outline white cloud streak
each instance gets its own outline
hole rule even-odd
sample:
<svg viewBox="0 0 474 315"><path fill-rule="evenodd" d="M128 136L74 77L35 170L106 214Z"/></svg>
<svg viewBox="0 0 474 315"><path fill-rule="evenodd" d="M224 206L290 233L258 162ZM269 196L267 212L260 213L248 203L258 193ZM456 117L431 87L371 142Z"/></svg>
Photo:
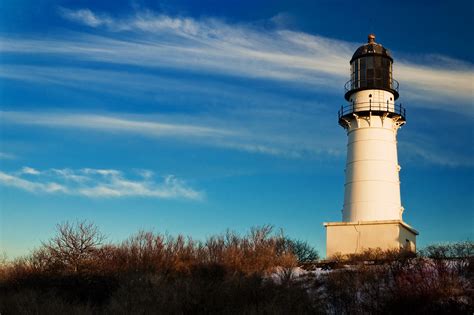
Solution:
<svg viewBox="0 0 474 315"><path fill-rule="evenodd" d="M23 167L19 173L21 174L32 175L40 175L41 173L37 170L33 168L25 166L26 167Z"/></svg>
<svg viewBox="0 0 474 315"><path fill-rule="evenodd" d="M105 16L101 17L96 16L93 12L87 9L74 10L70 10L65 8L60 8L59 11L62 16L67 19L84 24L88 26L95 27L102 25L111 23L112 21Z"/></svg>
<svg viewBox="0 0 474 315"><path fill-rule="evenodd" d="M67 188L57 183L53 182L48 182L44 183L40 182L36 182L21 178L20 176L15 175L11 175L0 171L0 184L17 188L31 192L57 193L61 192L64 193L68 192Z"/></svg>
<svg viewBox="0 0 474 315"><path fill-rule="evenodd" d="M44 39L34 40L5 38L1 47L1 51L16 53L39 53L47 55L63 55L84 60L133 65L150 68L157 67L170 67L186 70L196 70L243 77L286 81L295 84L302 84L312 88L319 86L340 89L344 81L348 79L348 60L358 44L287 30L267 30L249 25L232 25L213 19L197 20L185 17L173 17L155 14L149 11L142 12L125 19L116 19L106 15L95 13L87 9L77 10L61 9L60 14L66 19L95 28L103 27L110 31L110 36L106 35L96 36L75 34L75 41L59 39ZM429 63L420 65L408 60L396 59L395 72L406 95L430 101L438 99L455 99L465 103L459 105L464 111L466 102L470 102L473 95L474 65L453 60L430 67ZM430 56L426 56L426 61L430 62Z"/></svg>
<svg viewBox="0 0 474 315"><path fill-rule="evenodd" d="M187 185L185 182L172 175L168 175L163 177L161 182L155 182L151 176L146 177L140 176L133 178L127 177L122 171L110 169L94 169L88 168L75 170L73 169L50 169L41 171L25 166L20 171L9 173L0 171L0 185L12 187L34 193L43 194L61 194L94 198L142 197L165 199L180 199L201 200L204 196L203 192L195 190ZM149 175L151 171L146 170Z"/></svg>
<svg viewBox="0 0 474 315"><path fill-rule="evenodd" d="M265 80L274 80L309 91L340 92L342 85L348 78L348 61L358 44L286 30L269 30L257 26L227 23L213 19L195 19L184 17L172 17L147 11L122 19L96 13L87 9L79 10L60 9L60 13L65 19L95 28L103 28L99 35L73 34L74 40L62 38L21 39L5 38L1 42L0 51L13 54L38 54L53 58L57 56L83 61L93 61L105 64L121 64L151 70L146 74L117 69L112 70L39 66L4 65L0 70L0 77L76 87L97 91L111 91L119 95L126 93L145 95L153 90L160 100L172 91L199 94L207 99L211 97L247 107L241 109L229 108L205 114L167 117L126 116L89 114L2 112L2 122L49 127L107 131L111 133L133 133L155 138L168 137L183 139L199 139L199 143L250 152L295 158L310 157L321 154L342 156L344 149L343 133L332 126L334 122L328 120L330 113L320 104L312 104L299 111L294 106L307 106L309 102L263 94L257 90L245 93L237 88L218 82L206 85L182 79L165 79L152 73L157 68L172 68L183 72L192 71ZM452 111L472 118L472 107L474 68L472 64L439 56L418 56L419 63L409 58L396 58L395 73L401 84L401 94L404 99L417 100L413 105L432 110ZM429 155L421 154L417 155L436 164L444 164L443 160L429 159ZM253 107L262 109L257 112Z"/></svg>
<svg viewBox="0 0 474 315"><path fill-rule="evenodd" d="M51 127L71 128L75 129L104 130L112 132L116 131L134 133L156 137L161 137L165 136L202 138L211 137L215 138L232 135L233 131L202 126L197 125L155 122L147 120L128 119L102 115L66 114L54 114L56 113L37 114L20 112L0 112L3 123L12 122L18 124L46 126Z"/></svg>
<svg viewBox="0 0 474 315"><path fill-rule="evenodd" d="M184 124L173 122L166 116L141 116L123 117L100 115L44 113L0 112L4 124L15 124L77 130L108 132L119 136L132 134L159 140L160 138L179 139L182 144L207 146L292 159L312 159L323 156L331 158L335 157L342 158L345 153L344 145L346 141L343 131L334 126L334 121L328 121L326 116L318 122L318 116L303 113L280 111L260 110L259 115L241 116L237 113L233 113L233 118L225 118L221 121L202 116L186 117L180 119L199 121L208 125L213 125L217 127L201 127L192 123L188 132L183 132ZM402 155L414 161L422 160L431 164L452 167L472 167L474 163L471 158L464 153L445 147L441 148L439 142L422 136L417 133L407 137L403 135L400 141ZM100 176L106 178L122 177L121 172L114 170L85 168L78 172L68 169L52 169L47 171L69 182L84 183L90 181L90 176ZM44 174L30 167L24 167L17 174L35 176ZM83 194L108 193L106 187L83 190ZM136 172L145 180L153 177L153 172L149 170L140 170ZM160 132L161 125L168 125L168 132L164 133ZM172 132L174 125L178 126L177 132ZM319 137L307 137L312 134L319 134ZM195 132L205 128L203 133ZM251 116L259 117L252 121ZM244 119L247 124L241 124ZM180 117L173 117L175 121ZM282 122L281 117L286 123Z"/></svg>
<svg viewBox="0 0 474 315"><path fill-rule="evenodd" d="M408 140L400 142L400 152L409 159L416 162L420 160L428 163L431 165L437 165L447 167L474 167L474 161L472 158L472 150L465 152L457 152L440 145L439 143L431 141L423 137L415 136ZM421 142L422 138L424 142Z"/></svg>
<svg viewBox="0 0 474 315"><path fill-rule="evenodd" d="M54 113L43 112L39 113L0 111L3 124L24 125L64 129L107 132L111 134L134 134L156 139L169 138L193 145L204 145L253 153L278 156L288 158L313 158L319 155L342 155L342 149L343 141L334 141L338 137L342 137L343 133L337 128L325 128L334 121L325 121L318 125L318 117L307 116L308 112L300 113L295 110L289 111L261 110L256 114L245 112L234 112L228 113L218 119L201 115L186 116L140 115L127 116L74 114ZM316 133L315 127L326 137L308 138L307 135ZM293 125L294 120L299 123ZM335 147L335 143L341 145Z"/></svg>
<svg viewBox="0 0 474 315"><path fill-rule="evenodd" d="M15 159L16 158L15 155L9 153L1 152L0 153L0 159L9 160Z"/></svg>

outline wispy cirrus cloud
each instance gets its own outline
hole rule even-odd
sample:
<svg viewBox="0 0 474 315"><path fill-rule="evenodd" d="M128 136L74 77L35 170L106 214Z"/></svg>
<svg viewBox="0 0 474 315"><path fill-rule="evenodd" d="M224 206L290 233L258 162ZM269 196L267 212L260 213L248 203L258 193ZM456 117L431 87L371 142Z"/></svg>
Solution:
<svg viewBox="0 0 474 315"><path fill-rule="evenodd" d="M80 128L84 129L97 130L116 131L141 134L156 137L168 136L179 137L214 137L216 138L231 135L234 131L197 125L159 122L149 120L117 117L105 115L56 113L43 113L9 112L0 112L4 123L12 122L18 124L45 126L52 127L71 128L75 129Z"/></svg>
<svg viewBox="0 0 474 315"><path fill-rule="evenodd" d="M18 175L4 173L4 172L0 171L0 184L2 185L9 186L17 188L31 192L58 193L67 193L67 188L55 182L37 182L26 179L24 179Z"/></svg>
<svg viewBox="0 0 474 315"><path fill-rule="evenodd" d="M121 171L112 169L93 169L89 168L79 169L50 169L42 171L26 166L16 172L6 172L0 171L0 185L12 187L34 193L43 194L61 194L94 198L144 197L150 198L171 199L184 199L199 200L204 197L204 193L196 190L188 186L184 181L179 179L172 175L163 176L160 181L154 181L151 171L147 171L147 176L143 176L142 172L137 173L135 177L125 174Z"/></svg>
<svg viewBox="0 0 474 315"><path fill-rule="evenodd" d="M63 8L59 12L65 19L95 28L104 28L111 33L94 36L76 34L74 41L50 38L38 40L8 39L2 47L2 51L22 53L31 52L54 55L64 55L85 60L134 65L145 67L171 67L187 70L192 69L236 76L285 81L310 87L323 86L339 89L344 81L348 79L348 61L357 44L283 29L269 29L247 24L231 24L212 18L198 20L187 17L174 17L149 11L142 11L125 18L115 18L105 14L98 14L88 9L74 10ZM474 66L469 63L440 56L434 62L431 54L412 60L402 57L396 58L395 74L409 97L434 101L452 99L461 100L460 109L465 110L465 105L473 98L472 83L474 79ZM457 105L450 108L456 110Z"/></svg>
<svg viewBox="0 0 474 315"><path fill-rule="evenodd" d="M122 135L126 134L158 139L172 139L192 145L209 146L261 154L278 156L288 158L313 158L320 155L342 156L342 141L334 141L335 138L342 136L338 129L331 129L325 127L333 121L322 121L320 125L316 124L318 117L308 116L306 111L301 113L294 109L293 111L279 110L261 110L256 114L249 115L248 111L242 112L232 112L218 118L204 115L141 115L93 114L42 112L22 112L0 111L3 124L8 125L26 125L47 128L55 128L93 132L107 132L111 134ZM326 137L318 138L308 138L307 135L315 132L319 129Z"/></svg>
<svg viewBox="0 0 474 315"><path fill-rule="evenodd" d="M32 38L3 38L0 51L14 55L33 54L48 58L60 57L66 60L92 62L107 66L88 68L82 62L59 66L6 64L0 70L0 76L7 79L26 80L37 83L79 88L102 93L107 92L122 96L130 94L148 97L152 93L161 103L166 96L175 107L180 95L186 94L186 102L193 93L200 96L200 104L214 101L220 105L205 113L151 117L125 115L116 113L80 114L46 112L42 113L3 112L3 122L55 128L63 128L138 134L154 138L171 137L186 141L193 139L195 143L256 153L297 158L325 154L342 156L344 149L343 132L333 127L335 109L334 104L318 104L311 101L277 95L275 89L265 95L253 87L247 90L219 82L221 77L228 76L282 83L286 86L295 86L301 91L341 93L341 87L348 78L348 61L354 50L359 44L282 29L269 29L249 24L233 24L212 18L198 19L160 14L145 10L121 19L86 9L74 10L63 8L59 13L67 20L101 30L94 35L87 33L73 33L73 40L66 37ZM395 73L401 84L401 94L405 99L418 100L412 105L422 108L453 111L472 118L472 86L474 70L472 64L439 56L424 56L396 58ZM166 78L154 70L171 68L178 74L190 72L216 75L218 79L205 85L201 77L185 76ZM428 148L434 155L442 152ZM427 160L430 155L417 154ZM442 161L430 159L432 163L438 164ZM120 64L128 67L109 67Z"/></svg>
<svg viewBox="0 0 474 315"><path fill-rule="evenodd" d="M453 152L441 152L441 150L430 149L425 146L420 146L412 142L402 142L401 145L401 149L409 152L408 156L415 159L420 158L430 164L452 167L470 167L474 166L474 162L471 156L453 154Z"/></svg>
<svg viewBox="0 0 474 315"><path fill-rule="evenodd" d="M8 160L14 159L16 158L15 155L9 153L1 152L0 153L0 161L1 159Z"/></svg>
<svg viewBox="0 0 474 315"><path fill-rule="evenodd" d="M4 124L24 125L75 130L82 130L88 132L108 132L117 136L138 135L150 138L179 140L183 144L215 147L258 154L275 156L292 159L311 159L322 156L343 158L345 152L344 145L346 140L343 132L336 127L329 127L335 123L323 118L320 122L317 115L306 116L306 112L300 113L296 111L260 111L257 119L252 121L246 116L246 125L241 124L242 118L235 112L233 118L225 118L221 121L203 116L191 116L177 117L138 115L119 116L115 115L47 113L0 112ZM440 145L439 139L432 139L426 135L412 132L409 136L401 136L400 145L402 155L411 160L422 160L430 164L453 167L470 167L474 164L467 152L459 152L454 148ZM88 180L88 175L119 176L119 172L115 170L99 170L86 168L78 172L68 169L51 169L49 172L73 182L84 182ZM38 171L29 167L24 167L16 174L25 175L39 175ZM148 170L140 170L139 172L143 178L151 178L154 174ZM168 126L163 133L161 129L163 125ZM316 133L321 137L307 137ZM206 126L201 128L198 122ZM199 132L203 128L203 132Z"/></svg>
<svg viewBox="0 0 474 315"><path fill-rule="evenodd" d="M32 175L40 175L41 173L35 169L27 166L25 166L18 172L21 176L21 174Z"/></svg>
<svg viewBox="0 0 474 315"><path fill-rule="evenodd" d="M66 19L84 24L88 26L95 27L103 25L108 25L112 23L112 19L111 19L106 16L98 16L88 9L71 10L66 8L59 8L59 13Z"/></svg>
<svg viewBox="0 0 474 315"><path fill-rule="evenodd" d="M45 56L63 56L76 59L149 68L173 68L186 71L193 71L267 80L276 80L311 86L328 86L340 88L347 72L347 59L342 60L338 55L332 54L324 47L319 47L332 40L317 37L313 38L319 50L302 47L303 51L296 50L293 35L286 32L268 33L254 33L249 29L248 34L210 35L202 38L199 34L195 37L181 36L181 32L173 33L150 33L149 35L124 38L75 34L75 41L59 39L4 39L5 44L0 47L2 52L27 54L34 51ZM232 26L226 26L231 33ZM242 43L245 39L249 43ZM263 35L270 38L261 38Z"/></svg>

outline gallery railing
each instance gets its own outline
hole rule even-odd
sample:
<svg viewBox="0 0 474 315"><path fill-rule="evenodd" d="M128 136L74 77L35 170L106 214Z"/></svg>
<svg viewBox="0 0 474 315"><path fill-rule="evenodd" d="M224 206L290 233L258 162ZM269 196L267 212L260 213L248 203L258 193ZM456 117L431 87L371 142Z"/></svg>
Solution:
<svg viewBox="0 0 474 315"><path fill-rule="evenodd" d="M399 85L398 81L392 78L372 78L374 79L360 80L350 80L346 82L344 87L346 93L354 90L375 88L373 89L386 89L394 91L398 93L399 89Z"/></svg>
<svg viewBox="0 0 474 315"><path fill-rule="evenodd" d="M393 114L401 117L401 119L406 120L406 109L400 104L392 103L388 102L374 102L370 101L366 102L353 103L345 106L341 106L338 112L338 120L346 116L350 115L354 113L366 112L379 113L384 113Z"/></svg>

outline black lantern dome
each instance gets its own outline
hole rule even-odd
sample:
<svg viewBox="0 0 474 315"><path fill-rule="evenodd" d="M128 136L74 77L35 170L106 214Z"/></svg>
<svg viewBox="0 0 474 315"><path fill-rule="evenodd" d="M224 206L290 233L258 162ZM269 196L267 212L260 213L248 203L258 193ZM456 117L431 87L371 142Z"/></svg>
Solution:
<svg viewBox="0 0 474 315"><path fill-rule="evenodd" d="M395 101L399 97L398 88L398 82L392 78L392 68L393 60L388 50L381 45L375 42L375 35L371 34L368 37L368 43L359 47L355 52L350 62L351 66L351 80L346 83L345 87L346 91L344 99L349 100L351 95L357 91L371 89L379 89L386 90L394 94Z"/></svg>

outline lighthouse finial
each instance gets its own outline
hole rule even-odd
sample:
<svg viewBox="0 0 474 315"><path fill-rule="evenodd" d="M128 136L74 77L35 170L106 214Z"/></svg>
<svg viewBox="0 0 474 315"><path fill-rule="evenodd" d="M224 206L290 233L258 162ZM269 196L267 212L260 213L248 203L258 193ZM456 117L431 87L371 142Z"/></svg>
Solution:
<svg viewBox="0 0 474 315"><path fill-rule="evenodd" d="M372 33L368 35L368 43L374 43L375 41L375 34Z"/></svg>

